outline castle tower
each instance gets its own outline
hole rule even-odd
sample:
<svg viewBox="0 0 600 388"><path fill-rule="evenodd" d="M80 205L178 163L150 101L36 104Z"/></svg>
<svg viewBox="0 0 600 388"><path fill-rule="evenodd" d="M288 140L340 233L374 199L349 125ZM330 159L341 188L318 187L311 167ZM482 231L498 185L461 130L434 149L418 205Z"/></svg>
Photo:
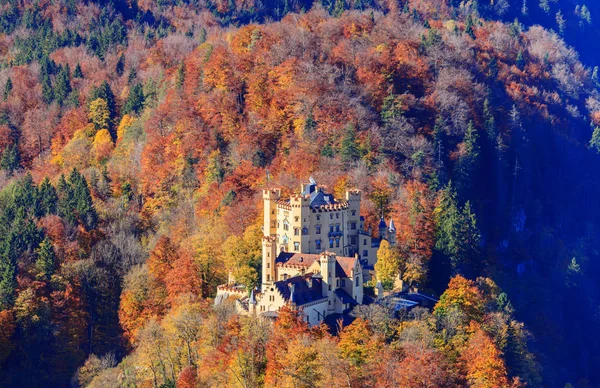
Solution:
<svg viewBox="0 0 600 388"><path fill-rule="evenodd" d="M361 194L359 190L347 190L345 198L348 204L347 219L347 224L345 228L346 234L345 239L347 246L344 252L345 256L352 256L359 252L358 245L358 234L362 227L360 216L360 212Z"/></svg>
<svg viewBox="0 0 600 388"><path fill-rule="evenodd" d="M322 295L328 298L330 302L335 298L333 298L335 279L335 269L336 257L334 253L328 252L323 252L320 259L320 263L322 280ZM333 310L333 305L329 304L328 310Z"/></svg>
<svg viewBox="0 0 600 388"><path fill-rule="evenodd" d="M277 254L277 247L276 238L269 236L264 236L262 240L262 292L265 293L265 287L272 284L276 279L276 275L275 262Z"/></svg>
<svg viewBox="0 0 600 388"><path fill-rule="evenodd" d="M391 246L395 246L396 244L396 229L392 218L390 221L387 233L388 235L387 234L388 241Z"/></svg>
<svg viewBox="0 0 600 388"><path fill-rule="evenodd" d="M277 188L273 189L263 189L263 200L264 204L263 208L264 210L263 218L264 222L263 227L263 236L269 236L277 234L277 202L280 198L281 194L281 190Z"/></svg>

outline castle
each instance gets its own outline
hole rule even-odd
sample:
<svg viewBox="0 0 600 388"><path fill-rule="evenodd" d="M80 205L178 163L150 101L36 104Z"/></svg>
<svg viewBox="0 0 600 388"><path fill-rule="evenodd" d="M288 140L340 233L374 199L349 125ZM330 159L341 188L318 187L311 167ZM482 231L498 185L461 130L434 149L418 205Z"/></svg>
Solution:
<svg viewBox="0 0 600 388"><path fill-rule="evenodd" d="M387 239L391 245L395 245L396 231L392 220L388 226L382 218L379 224L379 238L374 238L364 227L364 218L360 216L361 193L357 190L346 191L345 200L340 200L326 192L311 178L310 183L302 185L300 193L291 195L287 200L281 199L281 189L267 189L263 190L264 216L262 247L262 275L260 293L252 289L250 296L244 287L232 283L218 287L215 304L230 296L237 297L238 311L274 317L281 306L288 305L302 310L307 322L312 325L318 324L331 314L341 314L364 301L363 284L372 278L381 239Z"/></svg>

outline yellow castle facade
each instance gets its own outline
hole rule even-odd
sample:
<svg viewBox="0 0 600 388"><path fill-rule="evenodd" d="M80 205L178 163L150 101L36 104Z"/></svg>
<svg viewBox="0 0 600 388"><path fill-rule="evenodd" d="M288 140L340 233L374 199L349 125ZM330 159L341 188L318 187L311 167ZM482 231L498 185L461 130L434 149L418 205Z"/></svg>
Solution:
<svg viewBox="0 0 600 388"><path fill-rule="evenodd" d="M319 324L330 314L341 314L364 301L363 284L371 278L376 259L380 238L388 239L391 244L395 244L395 228L392 220L388 226L382 219L379 226L379 239L374 238L369 231L364 231L364 218L360 216L361 194L358 190L347 190L344 199L337 199L322 188L311 178L309 184L303 184L299 193L291 195L289 199L282 199L280 188L263 189L264 215L262 246L262 266L260 291L251 290L250 296L245 288L234 284L218 286L216 303L230 296L238 297L237 303L240 311L274 317L282 306L289 305L302 310L308 323L312 325Z"/></svg>

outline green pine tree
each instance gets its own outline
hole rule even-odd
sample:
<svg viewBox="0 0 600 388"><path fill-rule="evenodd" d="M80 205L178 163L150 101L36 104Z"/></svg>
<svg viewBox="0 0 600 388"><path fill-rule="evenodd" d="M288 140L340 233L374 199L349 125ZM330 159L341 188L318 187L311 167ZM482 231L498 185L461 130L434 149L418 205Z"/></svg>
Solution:
<svg viewBox="0 0 600 388"><path fill-rule="evenodd" d="M345 1L343 0L335 0L334 7L332 14L335 17L339 17L344 13L346 6Z"/></svg>
<svg viewBox="0 0 600 388"><path fill-rule="evenodd" d="M484 118L484 128L489 139L492 143L495 142L496 136L497 136L495 119L492 113L490 106L489 100L486 98L484 102L483 114Z"/></svg>
<svg viewBox="0 0 600 388"><path fill-rule="evenodd" d="M52 245L49 238L47 236L40 244L38 249L36 251L37 258L35 262L35 267L37 272L36 277L40 280L49 281L52 275L54 274L56 265L56 256Z"/></svg>
<svg viewBox="0 0 600 388"><path fill-rule="evenodd" d="M73 209L80 223L85 226L89 230L93 229L96 227L98 219L96 211L93 202L88 184L84 176L79 173L77 169L73 169L68 181L72 187L72 191L73 195L72 200Z"/></svg>
<svg viewBox="0 0 600 388"><path fill-rule="evenodd" d="M470 13L467 17L465 25L465 33L466 33L473 39L477 38L476 37L474 31L474 23L473 18L471 14Z"/></svg>
<svg viewBox="0 0 600 388"><path fill-rule="evenodd" d="M516 65L519 69L523 70L525 66L526 63L524 57L522 50L519 50L519 51L516 58Z"/></svg>
<svg viewBox="0 0 600 388"><path fill-rule="evenodd" d="M8 98L13 88L13 86L12 79L9 77L6 82L5 85L3 93L3 99L5 102Z"/></svg>
<svg viewBox="0 0 600 388"><path fill-rule="evenodd" d="M589 147L593 149L598 153L600 153L600 127L596 126L593 131L592 137L589 144Z"/></svg>
<svg viewBox="0 0 600 388"><path fill-rule="evenodd" d="M144 106L144 101L145 99L143 89L141 83L136 83L131 89L123 109L123 114L128 114L132 113L135 114L139 114L142 110Z"/></svg>
<svg viewBox="0 0 600 388"><path fill-rule="evenodd" d="M18 147L16 144L9 144L4 150L0 159L0 168L8 172L9 175L12 175L14 171L20 168L20 155Z"/></svg>
<svg viewBox="0 0 600 388"><path fill-rule="evenodd" d="M460 273L469 276L477 275L479 267L478 262L479 256L480 236L475 215L471 210L470 203L467 201L461 210L459 207L456 192L451 183L443 190L441 200L436 211L436 228L437 232L435 248L450 259L454 273Z"/></svg>
<svg viewBox="0 0 600 388"><path fill-rule="evenodd" d="M56 77L54 91L54 97L58 103L61 106L66 102L71 90L70 78L68 65L61 68L58 73Z"/></svg>
<svg viewBox="0 0 600 388"><path fill-rule="evenodd" d="M43 101L47 104L51 104L54 99L54 94L51 81L50 76L46 74L46 75L43 76L42 81L42 97Z"/></svg>
<svg viewBox="0 0 600 388"><path fill-rule="evenodd" d="M134 67L132 67L129 72L128 77L128 84L130 85L136 80L137 76L137 75L136 71Z"/></svg>
<svg viewBox="0 0 600 388"><path fill-rule="evenodd" d="M346 128L341 144L340 154L343 162L346 163L351 163L356 161L360 156L359 150L357 144L357 134L354 125L348 124Z"/></svg>
<svg viewBox="0 0 600 388"><path fill-rule="evenodd" d="M468 193L472 190L477 177L477 175L480 165L480 154L479 135L472 122L469 122L468 127L463 140L464 148L456 164L454 172L455 172L458 193L461 198L466 198Z"/></svg>
<svg viewBox="0 0 600 388"><path fill-rule="evenodd" d="M115 71L116 73L119 77L123 75L124 74L125 66L125 57L122 53L119 57L117 62L115 66Z"/></svg>
<svg viewBox="0 0 600 388"><path fill-rule="evenodd" d="M17 256L14 247L14 242L15 238L13 233L11 233L0 242L0 310L4 310L12 307L15 297L15 290L17 285L16 276L17 272L16 265Z"/></svg>
<svg viewBox="0 0 600 388"><path fill-rule="evenodd" d="M81 67L79 63L79 61L76 65L76 66L73 73L73 78L84 78Z"/></svg>
<svg viewBox="0 0 600 388"><path fill-rule="evenodd" d="M180 91L184 84L185 80L186 73L185 72L185 65L183 61L181 61L178 67L176 79L176 86Z"/></svg>
<svg viewBox="0 0 600 388"><path fill-rule="evenodd" d="M57 209L58 198L56 190L50 182L47 176L39 186L38 191L38 197L40 212L41 212L40 216L51 214L55 214Z"/></svg>

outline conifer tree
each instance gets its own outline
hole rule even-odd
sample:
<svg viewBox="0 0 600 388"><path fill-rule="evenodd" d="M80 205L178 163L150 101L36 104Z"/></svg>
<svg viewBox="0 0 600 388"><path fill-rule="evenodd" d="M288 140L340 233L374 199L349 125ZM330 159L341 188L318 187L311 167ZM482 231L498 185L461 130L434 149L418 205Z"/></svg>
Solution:
<svg viewBox="0 0 600 388"><path fill-rule="evenodd" d="M54 99L54 94L51 83L50 76L46 74L46 75L43 76L42 81L42 97L43 101L47 104L51 104Z"/></svg>
<svg viewBox="0 0 600 388"><path fill-rule="evenodd" d="M471 14L470 13L467 17L465 25L465 33L466 33L473 39L477 38L476 37L474 31L474 23L473 18Z"/></svg>
<svg viewBox="0 0 600 388"><path fill-rule="evenodd" d="M142 111L144 102L144 96L142 84L138 82L132 87L130 91L126 102L123 109L123 114L128 114L132 113L134 114L138 114Z"/></svg>
<svg viewBox="0 0 600 388"><path fill-rule="evenodd" d="M460 273L471 276L477 274L479 254L480 236L475 215L471 209L470 203L467 201L461 210L459 207L456 193L451 183L442 191L442 197L436 211L436 222L437 236L435 248L450 259L454 273Z"/></svg>
<svg viewBox="0 0 600 388"><path fill-rule="evenodd" d="M178 67L176 81L176 86L180 91L184 84L185 80L186 73L185 72L185 65L183 61L180 63Z"/></svg>
<svg viewBox="0 0 600 388"><path fill-rule="evenodd" d="M73 169L69 178L69 182L72 187L73 198L72 196L74 210L78 216L79 220L88 230L96 228L97 220L97 214L94 206L88 184L85 178L77 169Z"/></svg>
<svg viewBox="0 0 600 388"><path fill-rule="evenodd" d="M14 242L15 238L14 233L10 233L7 237L0 241L0 310L8 309L13 305L15 296L15 290L17 285L16 276L17 273L16 268L16 253L14 247Z"/></svg>
<svg viewBox="0 0 600 388"><path fill-rule="evenodd" d="M119 77L123 75L124 74L125 66L125 57L122 53L119 57L117 62L115 66L115 71L116 73Z"/></svg>
<svg viewBox="0 0 600 388"><path fill-rule="evenodd" d="M137 77L137 73L134 67L132 67L129 72L128 77L128 84L130 85L135 81Z"/></svg>
<svg viewBox="0 0 600 388"><path fill-rule="evenodd" d="M525 66L525 61L522 50L519 50L519 51L516 58L516 64L519 69L523 70Z"/></svg>
<svg viewBox="0 0 600 388"><path fill-rule="evenodd" d="M105 100L101 98L99 98L91 102L89 109L88 117L90 121L94 126L96 130L108 129L110 125L110 112L107 104Z"/></svg>
<svg viewBox="0 0 600 388"><path fill-rule="evenodd" d="M111 89L110 86L106 80L104 80L99 87L92 90L89 101L92 102L100 98L105 101L108 109L109 115L108 129L113 139L116 139L116 133L114 133L114 126L113 124L117 115L116 106L116 102L114 94Z"/></svg>
<svg viewBox="0 0 600 388"><path fill-rule="evenodd" d="M54 97L59 105L63 105L71 91L70 76L70 71L68 65L61 68L58 73L56 77L54 91Z"/></svg>
<svg viewBox="0 0 600 388"><path fill-rule="evenodd" d="M37 272L36 277L40 280L48 281L55 272L56 260L56 256L53 248L49 238L47 236L40 244L38 249L36 251L37 258L35 264L36 270Z"/></svg>
<svg viewBox="0 0 600 388"><path fill-rule="evenodd" d="M52 185L48 177L46 177L42 182L39 187L38 191L39 201L39 208L42 216L49 214L55 214L58 200L56 189Z"/></svg>
<svg viewBox="0 0 600 388"><path fill-rule="evenodd" d="M11 174L20 167L20 155L19 150L17 145L13 143L7 146L4 150L0 159L0 168L8 172L9 175L13 175Z"/></svg>
<svg viewBox="0 0 600 388"><path fill-rule="evenodd" d="M8 98L13 88L12 78L11 80L10 76L6 81L5 86L3 93L3 99L5 102Z"/></svg>
<svg viewBox="0 0 600 388"><path fill-rule="evenodd" d="M484 102L483 114L484 116L484 127L489 140L493 143L495 140L497 135L496 130L496 126L495 119L493 115L490 107L489 100L486 98Z"/></svg>
<svg viewBox="0 0 600 388"><path fill-rule="evenodd" d="M335 17L340 17L343 13L345 10L346 5L344 0L335 0L334 7L332 14Z"/></svg>
<svg viewBox="0 0 600 388"><path fill-rule="evenodd" d="M477 177L477 173L480 166L480 156L479 135L472 122L469 123L463 140L464 148L455 167L455 171L457 186L457 190L461 198L466 198L468 192L472 190Z"/></svg>
<svg viewBox="0 0 600 388"><path fill-rule="evenodd" d="M600 127L596 126L593 131L592 137L589 144L589 147L593 149L597 152L600 153Z"/></svg>
<svg viewBox="0 0 600 388"><path fill-rule="evenodd" d="M73 78L82 78L84 77L82 71L79 61L76 65L76 66L73 73Z"/></svg>
<svg viewBox="0 0 600 388"><path fill-rule="evenodd" d="M342 139L340 152L343 163L350 163L355 161L360 157L356 139L357 135L354 125L350 124L346 128L343 139Z"/></svg>

